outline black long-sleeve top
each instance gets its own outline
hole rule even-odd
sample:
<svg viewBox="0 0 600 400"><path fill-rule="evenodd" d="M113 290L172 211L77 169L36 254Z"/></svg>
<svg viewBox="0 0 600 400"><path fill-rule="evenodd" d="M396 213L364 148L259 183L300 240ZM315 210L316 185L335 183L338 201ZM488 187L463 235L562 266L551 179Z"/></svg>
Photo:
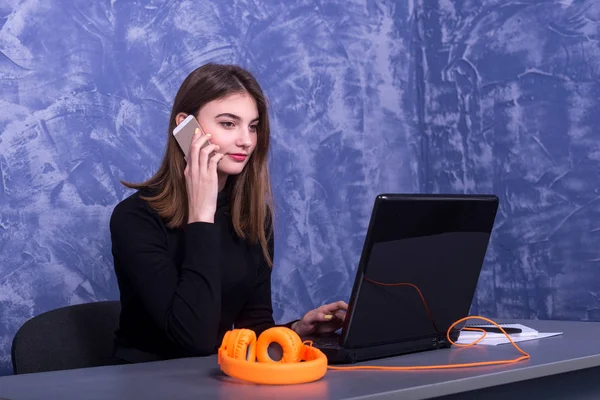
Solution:
<svg viewBox="0 0 600 400"><path fill-rule="evenodd" d="M267 264L259 244L252 245L236 236L228 210L227 189L219 193L214 223L195 222L178 229L169 229L160 217L136 192L115 206L110 222L114 266L119 286L122 311L115 341L115 356L124 360L134 362L207 355L215 353L225 332L233 328L252 328L258 335L266 329L275 325L272 315L271 290L271 269ZM272 239L269 243L271 257L274 252Z"/></svg>

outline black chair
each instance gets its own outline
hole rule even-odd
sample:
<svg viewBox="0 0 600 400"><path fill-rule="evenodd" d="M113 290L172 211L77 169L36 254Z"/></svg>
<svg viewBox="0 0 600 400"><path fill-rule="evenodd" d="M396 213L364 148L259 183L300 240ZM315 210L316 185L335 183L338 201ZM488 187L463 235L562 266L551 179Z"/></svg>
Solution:
<svg viewBox="0 0 600 400"><path fill-rule="evenodd" d="M32 373L118 364L112 355L114 333L118 326L121 306L119 301L103 301L69 306L49 311L36 316L25 322L17 332L13 340L11 349L12 363L14 374Z"/></svg>

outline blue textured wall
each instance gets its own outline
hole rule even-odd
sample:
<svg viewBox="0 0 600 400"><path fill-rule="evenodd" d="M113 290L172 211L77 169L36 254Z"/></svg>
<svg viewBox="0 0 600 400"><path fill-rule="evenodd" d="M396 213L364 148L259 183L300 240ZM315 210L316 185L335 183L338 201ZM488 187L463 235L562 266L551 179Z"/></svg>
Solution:
<svg viewBox="0 0 600 400"><path fill-rule="evenodd" d="M426 191L493 192L502 199L473 311L486 315L548 319L600 320L600 192L600 45L600 3L596 0L572 1L514 1L498 0L476 1L421 1L418 5L418 47L420 108L423 113L421 138L424 150L420 164L423 170L421 190Z"/></svg>
<svg viewBox="0 0 600 400"><path fill-rule="evenodd" d="M128 194L118 180L141 180L153 174L162 155L171 101L180 83L191 70L208 61L239 63L254 72L270 99L273 125L272 173L278 212L273 298L276 320L288 320L317 305L348 296L373 200L378 191L493 192L501 196L501 207L474 308L485 315L551 318L598 319L596 290L600 282L593 274L600 260L598 219L600 136L594 129L598 124L598 26L600 8L591 1L408 1L358 0L314 1L244 1L122 2L40 0L0 6L0 374L10 373L10 344L17 329L27 319L51 308L119 297L113 271L107 222L114 205Z"/></svg>
<svg viewBox="0 0 600 400"><path fill-rule="evenodd" d="M417 159L412 142L416 139L416 99L412 58L410 10L389 2L353 1L320 2L308 1L282 6L280 1L148 2L126 2L41 0L22 3L14 8L0 6L0 92L0 227L0 374L10 372L10 344L17 329L27 319L49 309L75 303L118 298L118 291L113 271L107 222L115 204L129 194L118 180L143 180L155 171L162 155L171 103L179 84L191 70L208 61L240 63L254 72L270 98L273 122L273 180L278 210L276 260L273 297L277 320L294 318L315 305L347 297L374 195L380 191L417 190Z"/></svg>

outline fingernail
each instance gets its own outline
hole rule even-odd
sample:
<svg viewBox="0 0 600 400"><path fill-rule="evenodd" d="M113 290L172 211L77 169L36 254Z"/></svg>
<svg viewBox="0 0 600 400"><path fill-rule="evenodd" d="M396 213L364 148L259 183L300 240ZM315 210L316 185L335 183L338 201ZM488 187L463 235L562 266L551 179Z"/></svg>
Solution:
<svg viewBox="0 0 600 400"><path fill-rule="evenodd" d="M199 132L199 128L196 128L194 132L194 134L198 134Z"/></svg>
<svg viewBox="0 0 600 400"><path fill-rule="evenodd" d="M211 137L211 134L206 134L207 137Z"/></svg>
<svg viewBox="0 0 600 400"><path fill-rule="evenodd" d="M331 315L325 315L324 319L325 318L327 320L331 320L333 317L333 315L329 314Z"/></svg>

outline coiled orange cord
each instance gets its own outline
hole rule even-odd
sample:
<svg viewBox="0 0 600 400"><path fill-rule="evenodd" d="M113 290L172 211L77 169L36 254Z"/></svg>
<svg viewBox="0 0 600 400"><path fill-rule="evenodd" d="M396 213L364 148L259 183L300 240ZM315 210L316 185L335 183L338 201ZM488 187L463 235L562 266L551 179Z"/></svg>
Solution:
<svg viewBox="0 0 600 400"><path fill-rule="evenodd" d="M457 324L470 319L480 319L492 324L498 328L508 339L511 343L522 355L514 359L507 360L487 361L458 364L435 365L425 366L328 366L328 369L335 370L384 370L405 371L418 370L441 369L464 368L482 366L511 364L526 360L532 357L517 345L501 326L492 320L481 316L468 316L453 323L448 329L446 335L447 340L453 345L460 347L469 347L475 345L486 337L486 330L479 328L463 328L463 330L476 331L480 331L484 334L473 342L468 344L459 344L454 342L450 337L450 333ZM433 317L422 292L416 285L409 283L384 283L372 280L365 277L364 280L377 285L384 286L409 286L416 290L432 322L435 321Z"/></svg>
<svg viewBox="0 0 600 400"><path fill-rule="evenodd" d="M502 327L495 322L487 318L479 316L468 316L457 321L451 325L447 332L447 339L454 345L461 347L469 347L474 345L483 339L486 334L485 330L478 328L465 328L465 330L481 331L485 334L473 342L468 344L460 344L453 342L450 338L450 332L455 325L469 319L481 319L494 325L502 331L513 345L523 356L508 360L486 361L469 363L421 366L328 366L328 369L335 370L382 370L405 371L417 370L440 369L465 368L483 366L511 364L526 360L531 358L529 354L520 348L510 337Z"/></svg>

